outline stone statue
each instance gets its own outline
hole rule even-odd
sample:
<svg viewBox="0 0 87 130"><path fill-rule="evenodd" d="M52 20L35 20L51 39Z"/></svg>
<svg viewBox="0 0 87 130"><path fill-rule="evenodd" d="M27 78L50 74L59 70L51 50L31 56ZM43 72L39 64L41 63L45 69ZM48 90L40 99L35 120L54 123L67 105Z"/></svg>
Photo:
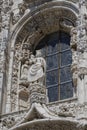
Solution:
<svg viewBox="0 0 87 130"><path fill-rule="evenodd" d="M26 62L22 65L21 70L21 80L27 80L28 76L29 63L29 61L24 61Z"/></svg>
<svg viewBox="0 0 87 130"><path fill-rule="evenodd" d="M41 84L39 85L43 85L45 77L46 67L46 63L44 59L44 58L41 57L41 52L39 51L37 51L36 57L35 59L34 55L32 60L33 62L29 70L28 75L28 79L29 83L36 83L34 82Z"/></svg>

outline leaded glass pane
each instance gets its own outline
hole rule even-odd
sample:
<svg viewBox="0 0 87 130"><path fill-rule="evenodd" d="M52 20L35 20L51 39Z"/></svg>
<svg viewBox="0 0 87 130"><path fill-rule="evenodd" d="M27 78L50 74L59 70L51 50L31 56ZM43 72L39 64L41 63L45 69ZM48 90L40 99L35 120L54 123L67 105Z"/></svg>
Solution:
<svg viewBox="0 0 87 130"><path fill-rule="evenodd" d="M62 50L70 49L70 36L67 34L62 32L60 35L60 37L61 49Z"/></svg>
<svg viewBox="0 0 87 130"><path fill-rule="evenodd" d="M58 68L58 61L59 63L58 55L51 55L53 56L49 56L46 58L47 64L47 70L53 69L54 68Z"/></svg>
<svg viewBox="0 0 87 130"><path fill-rule="evenodd" d="M58 70L53 71L47 72L46 77L46 85L48 86L58 84Z"/></svg>
<svg viewBox="0 0 87 130"><path fill-rule="evenodd" d="M72 80L72 75L70 67L66 67L61 69L60 70L60 81L61 83L64 82L71 80Z"/></svg>
<svg viewBox="0 0 87 130"><path fill-rule="evenodd" d="M47 54L51 54L54 53L58 51L58 46L57 48L58 44L58 35L59 34L55 33L51 35L47 43L48 47L47 52L49 53Z"/></svg>
<svg viewBox="0 0 87 130"><path fill-rule="evenodd" d="M62 52L61 55L61 66L64 66L72 63L72 54L70 50L68 51Z"/></svg>
<svg viewBox="0 0 87 130"><path fill-rule="evenodd" d="M60 85L60 97L61 101L62 99L66 99L72 97L73 95L73 86L71 81L70 83L68 83Z"/></svg>
<svg viewBox="0 0 87 130"><path fill-rule="evenodd" d="M48 88L48 92L49 102L53 102L58 100L58 86L56 86Z"/></svg>

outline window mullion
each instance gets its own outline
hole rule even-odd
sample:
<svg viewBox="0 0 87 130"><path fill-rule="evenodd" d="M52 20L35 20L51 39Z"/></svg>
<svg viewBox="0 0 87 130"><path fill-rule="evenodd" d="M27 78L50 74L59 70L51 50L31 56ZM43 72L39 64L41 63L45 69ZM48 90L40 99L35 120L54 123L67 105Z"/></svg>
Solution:
<svg viewBox="0 0 87 130"><path fill-rule="evenodd" d="M59 34L59 44L58 42L59 46L59 63L58 76L58 100L60 100L60 73L61 61L61 49L60 36L60 31Z"/></svg>

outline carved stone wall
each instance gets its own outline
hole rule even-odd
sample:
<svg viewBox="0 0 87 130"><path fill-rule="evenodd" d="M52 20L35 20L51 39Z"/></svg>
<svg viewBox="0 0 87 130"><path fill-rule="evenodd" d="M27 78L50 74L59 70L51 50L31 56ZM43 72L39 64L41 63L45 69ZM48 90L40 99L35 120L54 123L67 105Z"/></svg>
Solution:
<svg viewBox="0 0 87 130"><path fill-rule="evenodd" d="M5 112L8 114L2 115L1 114L0 127L1 130L7 130L14 126L21 121L22 117L26 122L31 121L32 122L39 118L38 124L35 128L33 125L29 128L29 124L26 128L36 129L40 129L40 123L41 119L51 119L55 125L55 129L62 129L60 130L70 129L75 130L73 129L86 130L87 128L87 120L86 122L87 114L87 8L86 10L87 4L87 0L60 0L58 1L52 0L2 0L0 2L0 62L0 114ZM40 40L50 33L58 31L59 29L71 35L71 39L70 44L72 52L72 62L71 69L73 74L74 94L74 98L66 100L53 103L47 103L46 87L44 84L40 84L42 79L38 79L32 82L27 78L29 77L28 73L31 66L35 64L35 61L32 61L31 55L33 54L35 48L38 44ZM81 126L75 124L70 126L63 124L62 126L55 123L55 114L59 118L61 118L62 124L66 119L70 119L75 121L75 123L79 122L83 124ZM34 107L33 109L32 107L34 103L42 105L41 107L39 106L38 110ZM48 122L48 127L46 123L46 128L42 124L42 129L52 129L51 128ZM44 110L51 116L46 117ZM44 109L42 114L37 111ZM46 104L47 108L45 108L43 104ZM51 111L54 116L49 114ZM28 114L30 117L24 116ZM35 57L36 59L36 54Z"/></svg>

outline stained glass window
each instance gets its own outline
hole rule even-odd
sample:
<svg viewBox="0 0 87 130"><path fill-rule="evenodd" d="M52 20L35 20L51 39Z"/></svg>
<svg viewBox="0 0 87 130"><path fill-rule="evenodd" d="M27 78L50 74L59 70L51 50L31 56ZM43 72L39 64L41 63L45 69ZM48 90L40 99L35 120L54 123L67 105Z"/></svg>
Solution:
<svg viewBox="0 0 87 130"><path fill-rule="evenodd" d="M46 62L46 84L47 90L49 101L49 102L53 102L59 100L67 99L68 98L73 97L73 87L72 78L71 67L72 59L72 55L70 47L70 38L69 34L59 31L46 36L44 39L42 39L36 48L36 50L41 50L44 58L45 58Z"/></svg>

